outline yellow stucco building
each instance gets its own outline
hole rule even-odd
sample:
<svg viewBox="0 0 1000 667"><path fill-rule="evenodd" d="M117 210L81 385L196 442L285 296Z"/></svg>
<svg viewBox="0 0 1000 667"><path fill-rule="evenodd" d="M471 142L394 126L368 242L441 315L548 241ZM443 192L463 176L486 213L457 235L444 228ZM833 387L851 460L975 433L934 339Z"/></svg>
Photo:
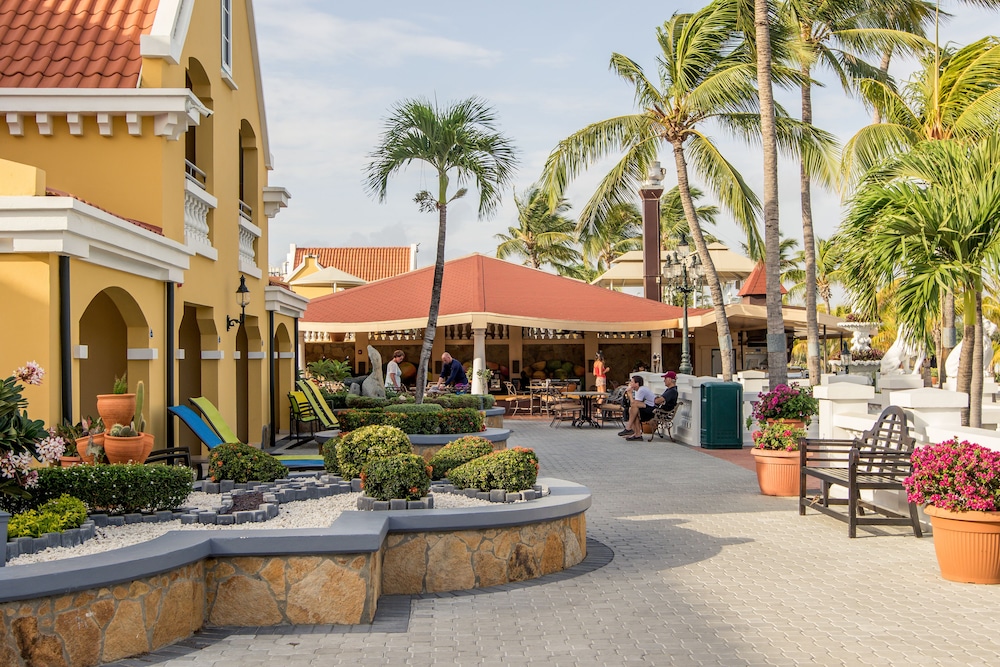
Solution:
<svg viewBox="0 0 1000 667"><path fill-rule="evenodd" d="M44 385L27 388L31 416L50 424L96 414L96 394L109 393L115 377L127 372L130 391L145 381L147 430L155 434L158 448L170 444L193 445L198 442L168 419L167 407L197 396L210 397L244 441L258 443L287 426L287 394L294 382L296 325L308 301L267 276L268 222L289 200L288 192L267 182L271 163L251 1L247 0L94 0L87 11L69 12L60 3L24 0L13 3L0 30L0 299L4 321L0 328L0 376L33 359L48 371ZM249 304L241 310L236 292L245 283Z"/></svg>

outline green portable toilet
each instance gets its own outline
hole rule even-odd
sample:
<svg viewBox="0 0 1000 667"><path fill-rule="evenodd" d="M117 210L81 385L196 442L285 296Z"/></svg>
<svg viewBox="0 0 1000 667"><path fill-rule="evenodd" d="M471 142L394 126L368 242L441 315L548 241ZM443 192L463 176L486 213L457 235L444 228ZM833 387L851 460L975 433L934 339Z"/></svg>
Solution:
<svg viewBox="0 0 1000 667"><path fill-rule="evenodd" d="M742 386L739 382L712 382L701 385L701 418L700 443L702 448L717 449L742 449L743 425L742 409L743 405Z"/></svg>

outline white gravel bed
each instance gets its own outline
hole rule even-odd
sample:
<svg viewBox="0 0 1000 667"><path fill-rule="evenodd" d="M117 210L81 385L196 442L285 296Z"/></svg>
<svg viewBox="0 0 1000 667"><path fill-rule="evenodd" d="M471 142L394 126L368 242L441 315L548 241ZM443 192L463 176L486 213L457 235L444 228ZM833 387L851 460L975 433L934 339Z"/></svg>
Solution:
<svg viewBox="0 0 1000 667"><path fill-rule="evenodd" d="M343 511L357 511L357 500L361 493L350 493L280 504L278 516L262 523L228 525L200 524L181 524L179 520L156 523L142 523L96 528L96 536L74 548L55 547L36 553L19 556L7 562L7 566L25 565L99 553L132 545L153 539L173 530L206 530L312 528L328 527ZM455 494L439 493L434 495L435 508L458 508L493 505L492 503ZM193 491L183 506L209 509L219 505L219 495Z"/></svg>

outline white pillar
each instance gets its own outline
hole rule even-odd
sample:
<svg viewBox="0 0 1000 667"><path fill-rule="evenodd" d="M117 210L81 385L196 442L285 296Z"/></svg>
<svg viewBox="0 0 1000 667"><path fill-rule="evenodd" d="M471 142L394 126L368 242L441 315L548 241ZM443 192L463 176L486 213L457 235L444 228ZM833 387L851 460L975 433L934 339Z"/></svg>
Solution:
<svg viewBox="0 0 1000 667"><path fill-rule="evenodd" d="M848 439L854 437L853 433L840 427L835 424L836 418L841 415L864 415L867 423L868 406L869 400L874 399L874 387L849 382L835 382L830 384L823 384L813 388L813 396L819 399L818 428L818 437L822 439ZM870 422L874 423L875 419L871 418Z"/></svg>
<svg viewBox="0 0 1000 667"><path fill-rule="evenodd" d="M484 394L488 393L488 385L482 381L479 372L486 367L486 351L485 336L486 330L484 326L483 328L473 328L474 342L473 376L470 378L473 394Z"/></svg>

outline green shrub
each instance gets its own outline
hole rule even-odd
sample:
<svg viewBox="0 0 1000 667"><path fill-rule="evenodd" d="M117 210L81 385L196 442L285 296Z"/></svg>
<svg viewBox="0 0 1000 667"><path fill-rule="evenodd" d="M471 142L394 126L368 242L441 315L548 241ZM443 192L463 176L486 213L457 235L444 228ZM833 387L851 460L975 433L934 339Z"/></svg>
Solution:
<svg viewBox="0 0 1000 667"><path fill-rule="evenodd" d="M421 456L414 454L398 454L389 457L371 459L365 464L361 473L362 484L366 495L377 500L388 500L397 499L416 500L426 496L430 483L429 467Z"/></svg>
<svg viewBox="0 0 1000 667"><path fill-rule="evenodd" d="M50 532L61 532L68 529L78 528L86 519L86 507L82 501L64 494L58 498L49 501L40 506L37 510L31 509L12 517L8 526L8 539L20 537L38 537Z"/></svg>
<svg viewBox="0 0 1000 667"><path fill-rule="evenodd" d="M412 453L412 448L406 434L396 427L384 425L373 425L356 429L344 435L336 449L341 476L348 479L359 477L364 465L370 460L399 454Z"/></svg>
<svg viewBox="0 0 1000 667"><path fill-rule="evenodd" d="M321 392L323 396L332 409L342 409L347 408L347 397L349 393L345 391L333 393L326 390L321 387Z"/></svg>
<svg viewBox="0 0 1000 667"><path fill-rule="evenodd" d="M346 395L346 407L362 409L367 408L383 408L391 403L388 399L350 394Z"/></svg>
<svg viewBox="0 0 1000 667"><path fill-rule="evenodd" d="M501 450L473 460L449 471L448 480L459 488L475 488L481 491L489 491L493 489L503 489L510 492L516 492L531 488L535 484L539 467L538 460L533 450L522 448Z"/></svg>
<svg viewBox="0 0 1000 667"><path fill-rule="evenodd" d="M287 469L273 456L246 444L238 443L226 443L217 446L211 451L208 474L212 481L231 480L237 483L245 483L251 481L270 482L283 477L287 474Z"/></svg>
<svg viewBox="0 0 1000 667"><path fill-rule="evenodd" d="M385 413L382 409L351 409L340 413L337 416L342 432L346 433L367 426L384 425L388 419Z"/></svg>
<svg viewBox="0 0 1000 667"><path fill-rule="evenodd" d="M405 404L392 405L385 407L384 412L391 412L411 414L441 412L445 408L439 404L429 403L418 404L414 403L407 403Z"/></svg>
<svg viewBox="0 0 1000 667"><path fill-rule="evenodd" d="M321 452L323 456L324 466L326 472L336 475L340 475L340 469L339 462L337 458L337 448L340 442L340 437L335 437L329 439L321 445Z"/></svg>
<svg viewBox="0 0 1000 667"><path fill-rule="evenodd" d="M432 468L432 478L438 480L447 477L450 470L482 456L489 454L493 451L493 444L488 440L479 436L465 436L451 442L437 452L431 459L429 463Z"/></svg>
<svg viewBox="0 0 1000 667"><path fill-rule="evenodd" d="M19 511L26 509L39 509L43 503L66 494L82 501L91 512L105 512L117 514L159 510L173 510L182 506L190 494L194 475L192 469L176 466L132 464L115 464L44 468L39 469L38 486L31 490L32 496Z"/></svg>
<svg viewBox="0 0 1000 667"><path fill-rule="evenodd" d="M432 403L441 405L447 409L469 408L479 410L481 403L486 408L492 408L496 400L494 396L490 395L454 394L443 394L438 396L425 397L425 403Z"/></svg>
<svg viewBox="0 0 1000 667"><path fill-rule="evenodd" d="M459 409L452 409L439 413L440 428L439 432L445 434L468 433L475 433L484 430L484 417L477 409L469 408L463 408Z"/></svg>
<svg viewBox="0 0 1000 667"><path fill-rule="evenodd" d="M342 431L347 432L367 426L382 425L394 426L408 434L431 434L474 433L484 430L484 418L478 410L469 408L441 410L433 408L415 411L406 409L400 411L401 405L390 411L379 409L351 410L340 413L338 417Z"/></svg>

